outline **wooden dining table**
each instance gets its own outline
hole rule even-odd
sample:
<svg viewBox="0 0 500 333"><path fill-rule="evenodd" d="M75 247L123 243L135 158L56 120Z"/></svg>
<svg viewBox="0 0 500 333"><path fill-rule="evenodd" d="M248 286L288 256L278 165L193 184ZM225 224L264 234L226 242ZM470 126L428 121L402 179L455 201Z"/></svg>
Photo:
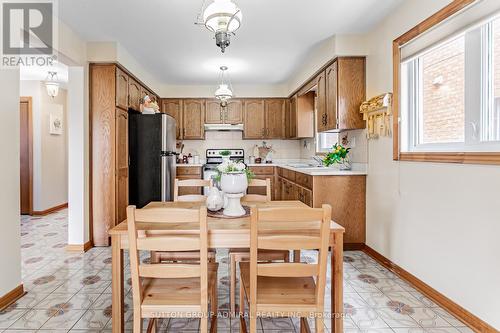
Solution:
<svg viewBox="0 0 500 333"><path fill-rule="evenodd" d="M125 220L110 230L112 249L112 331L116 333L124 331L124 250L128 249L127 221ZM331 323L332 333L343 333L343 236L345 229L332 220L330 229L331 267ZM250 248L250 217L244 217L231 219L208 217L208 247L215 249L242 248ZM152 224L147 230L148 234L165 234L186 233L199 231L199 226L195 224L183 223L167 224ZM144 207L145 209L162 207L193 208L199 207L202 203L174 202L153 202ZM299 201L273 201L266 203L255 203L247 204L259 207L309 207Z"/></svg>

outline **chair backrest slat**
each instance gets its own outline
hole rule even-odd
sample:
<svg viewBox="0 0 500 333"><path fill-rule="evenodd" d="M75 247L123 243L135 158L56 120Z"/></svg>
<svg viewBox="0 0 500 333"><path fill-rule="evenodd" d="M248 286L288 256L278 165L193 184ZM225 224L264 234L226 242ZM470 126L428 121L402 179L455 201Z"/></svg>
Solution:
<svg viewBox="0 0 500 333"><path fill-rule="evenodd" d="M172 235L167 237L158 235L136 239L137 241L137 249L147 251L200 251L200 239L199 235Z"/></svg>
<svg viewBox="0 0 500 333"><path fill-rule="evenodd" d="M319 273L319 267L317 264L295 263L265 263L257 265L257 275L261 276L276 277L304 277L317 276Z"/></svg>
<svg viewBox="0 0 500 333"><path fill-rule="evenodd" d="M259 209L259 220L269 222L302 222L323 221L323 210L320 208L312 209L308 209L292 207L286 207L274 208L270 207L268 208L263 208Z"/></svg>
<svg viewBox="0 0 500 333"><path fill-rule="evenodd" d="M256 187L263 187L267 190L265 195L257 194L248 194L244 196L241 200L247 202L270 202L271 200L271 182L269 178L268 178L264 180L262 179L253 179L249 182L248 186L249 188Z"/></svg>
<svg viewBox="0 0 500 333"><path fill-rule="evenodd" d="M163 207L159 208L137 209L135 211L135 222L152 223L180 223L199 222L199 211L194 209L182 208L166 208Z"/></svg>
<svg viewBox="0 0 500 333"><path fill-rule="evenodd" d="M258 236L258 249L275 250L313 250L317 249L321 247L321 238L312 236L292 235L274 235L270 236Z"/></svg>
<svg viewBox="0 0 500 333"><path fill-rule="evenodd" d="M200 277L201 273L199 265L193 264L143 264L139 266L139 274L141 277L156 278L187 278Z"/></svg>
<svg viewBox="0 0 500 333"><path fill-rule="evenodd" d="M211 180L197 179L189 179L183 180L175 179L174 186L174 202L203 202L206 200L206 196L199 194L195 194L179 195L179 187L192 187L201 188L213 186Z"/></svg>

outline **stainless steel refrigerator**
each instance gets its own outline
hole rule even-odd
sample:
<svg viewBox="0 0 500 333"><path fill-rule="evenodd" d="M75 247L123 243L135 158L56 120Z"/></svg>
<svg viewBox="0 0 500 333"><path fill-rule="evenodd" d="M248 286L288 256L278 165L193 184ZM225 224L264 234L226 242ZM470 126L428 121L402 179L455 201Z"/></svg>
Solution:
<svg viewBox="0 0 500 333"><path fill-rule="evenodd" d="M140 208L152 201L173 201L173 196L174 183L176 176L176 124L175 119L168 115L164 114L143 115L139 113L131 112L129 116L129 156L130 160L129 165L129 204L134 205Z"/></svg>

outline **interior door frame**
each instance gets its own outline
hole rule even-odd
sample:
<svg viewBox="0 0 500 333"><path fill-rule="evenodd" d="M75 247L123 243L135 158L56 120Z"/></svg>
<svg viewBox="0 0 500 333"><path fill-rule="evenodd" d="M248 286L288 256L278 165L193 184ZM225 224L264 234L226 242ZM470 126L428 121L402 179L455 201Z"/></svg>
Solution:
<svg viewBox="0 0 500 333"><path fill-rule="evenodd" d="M32 97L20 97L20 103L27 103L28 105L28 158L29 180L29 215L33 215L33 128L32 105ZM18 112L21 112L20 108Z"/></svg>

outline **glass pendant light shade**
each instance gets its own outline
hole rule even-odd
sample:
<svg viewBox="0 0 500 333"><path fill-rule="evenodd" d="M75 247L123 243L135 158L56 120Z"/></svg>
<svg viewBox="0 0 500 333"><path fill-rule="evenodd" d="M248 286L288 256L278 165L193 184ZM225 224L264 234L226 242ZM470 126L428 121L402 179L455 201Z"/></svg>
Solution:
<svg viewBox="0 0 500 333"><path fill-rule="evenodd" d="M213 32L226 32L231 33L235 31L240 27L242 19L242 14L239 8L230 0L216 0L207 7L203 13L203 21L206 27Z"/></svg>
<svg viewBox="0 0 500 333"><path fill-rule="evenodd" d="M231 90L229 88L227 84L220 84L218 88L215 93L215 97L220 100L222 101L226 101L231 98L232 98L233 94Z"/></svg>
<svg viewBox="0 0 500 333"><path fill-rule="evenodd" d="M227 105L227 101L233 97L233 94L231 84L229 80L225 81L225 72L229 69L225 66L221 66L220 69L221 70L220 77L220 83L218 87L215 92L215 98L221 101L221 106L225 106Z"/></svg>
<svg viewBox="0 0 500 333"><path fill-rule="evenodd" d="M48 95L53 98L57 96L59 91L59 84L56 72L49 72L45 83L46 88L47 92Z"/></svg>

